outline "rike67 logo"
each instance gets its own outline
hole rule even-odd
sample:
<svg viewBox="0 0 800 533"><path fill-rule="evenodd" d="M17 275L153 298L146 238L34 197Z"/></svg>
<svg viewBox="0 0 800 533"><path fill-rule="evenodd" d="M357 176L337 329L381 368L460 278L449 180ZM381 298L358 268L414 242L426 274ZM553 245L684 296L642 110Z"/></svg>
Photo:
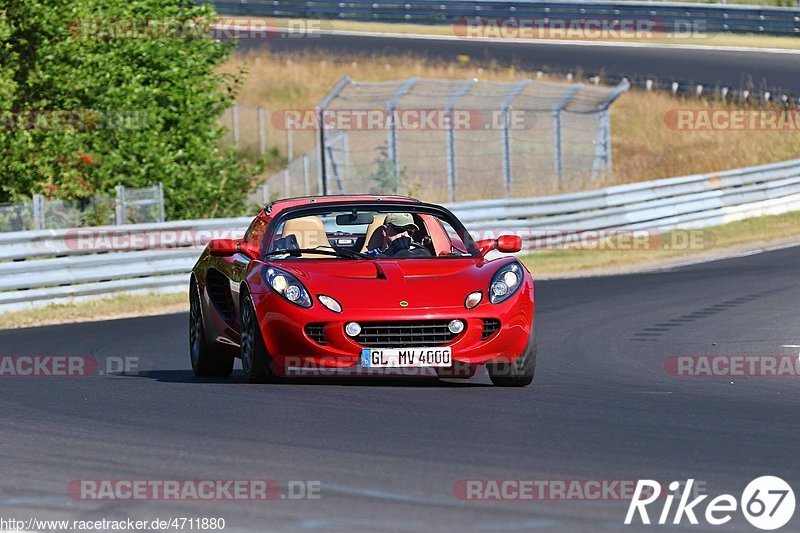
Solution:
<svg viewBox="0 0 800 533"><path fill-rule="evenodd" d="M763 476L753 480L746 486L739 499L729 494L722 494L706 502L708 495L696 495L692 500L694 479L690 479L684 484L677 481L671 482L668 487L670 492L662 498L662 485L656 480L638 480L624 523L629 526L639 521L643 524L655 523L661 525L669 524L680 525L684 519L695 526L699 523L698 517L715 526L728 524L739 509L751 525L762 530L775 530L784 526L791 520L795 510L795 496L791 487L783 479L772 476ZM651 516L649 512L658 512L660 506L660 513ZM677 503L673 511L673 504L677 498Z"/></svg>

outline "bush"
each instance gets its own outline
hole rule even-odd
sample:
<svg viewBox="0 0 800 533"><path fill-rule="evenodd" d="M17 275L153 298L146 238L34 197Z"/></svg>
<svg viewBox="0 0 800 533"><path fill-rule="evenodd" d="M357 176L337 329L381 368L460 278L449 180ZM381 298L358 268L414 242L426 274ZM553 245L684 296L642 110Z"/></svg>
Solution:
<svg viewBox="0 0 800 533"><path fill-rule="evenodd" d="M0 164L5 171L0 189L0 201L14 201L37 192L54 198L79 199L111 192L117 183L132 187L150 186L159 181L164 184L168 219L238 214L249 185L249 177L260 170L246 164L235 151L222 149L218 142L223 133L218 117L231 105L245 71L232 75L215 74L216 68L228 58L233 43L214 40L202 31L184 33L164 31L170 21L195 21L207 21L215 16L211 5L196 6L182 0L11 0L0 15ZM120 21L137 22L140 35L152 35L159 38L121 38L112 30L121 28Z"/></svg>

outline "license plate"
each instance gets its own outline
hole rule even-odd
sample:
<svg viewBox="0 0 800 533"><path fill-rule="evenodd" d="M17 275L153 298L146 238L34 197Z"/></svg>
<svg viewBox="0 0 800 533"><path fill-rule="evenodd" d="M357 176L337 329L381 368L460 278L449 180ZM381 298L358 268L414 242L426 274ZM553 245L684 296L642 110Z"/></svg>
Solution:
<svg viewBox="0 0 800 533"><path fill-rule="evenodd" d="M417 348L362 349L361 356L361 366L365 368L394 368L417 367L452 367L452 352L450 347L426 348L415 347Z"/></svg>

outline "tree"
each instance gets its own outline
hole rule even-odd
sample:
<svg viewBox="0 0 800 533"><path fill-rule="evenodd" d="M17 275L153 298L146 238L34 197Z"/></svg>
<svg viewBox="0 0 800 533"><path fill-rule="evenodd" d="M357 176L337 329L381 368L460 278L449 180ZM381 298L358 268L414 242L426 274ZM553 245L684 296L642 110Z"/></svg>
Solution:
<svg viewBox="0 0 800 533"><path fill-rule="evenodd" d="M168 218L183 218L228 215L239 211L249 186L249 177L259 170L245 164L235 151L220 148L219 140L223 133L218 118L232 103L244 72L233 75L216 74L216 69L228 58L234 44L210 38L207 23L216 15L209 4L198 6L182 0L11 0L0 7L0 167L4 172L0 180L0 201L16 200L37 193L60 198L85 198L98 193L111 193L117 184L133 187L148 186L160 181L164 184Z"/></svg>

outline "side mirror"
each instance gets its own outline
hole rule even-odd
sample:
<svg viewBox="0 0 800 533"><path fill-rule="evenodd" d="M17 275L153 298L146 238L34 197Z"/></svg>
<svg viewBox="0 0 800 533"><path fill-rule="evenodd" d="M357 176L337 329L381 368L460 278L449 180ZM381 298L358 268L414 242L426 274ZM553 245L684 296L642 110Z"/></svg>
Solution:
<svg viewBox="0 0 800 533"><path fill-rule="evenodd" d="M521 251L522 247L522 240L520 236L510 235L504 235L496 239L485 239L476 242L482 256L495 249L503 253L516 253Z"/></svg>
<svg viewBox="0 0 800 533"><path fill-rule="evenodd" d="M229 257L238 253L242 253L251 259L258 259L260 250L258 246L254 244L232 239L214 239L209 242L209 252L212 256L221 257Z"/></svg>
<svg viewBox="0 0 800 533"><path fill-rule="evenodd" d="M503 253L516 253L522 251L522 237L515 235L502 235L497 240L497 250Z"/></svg>

